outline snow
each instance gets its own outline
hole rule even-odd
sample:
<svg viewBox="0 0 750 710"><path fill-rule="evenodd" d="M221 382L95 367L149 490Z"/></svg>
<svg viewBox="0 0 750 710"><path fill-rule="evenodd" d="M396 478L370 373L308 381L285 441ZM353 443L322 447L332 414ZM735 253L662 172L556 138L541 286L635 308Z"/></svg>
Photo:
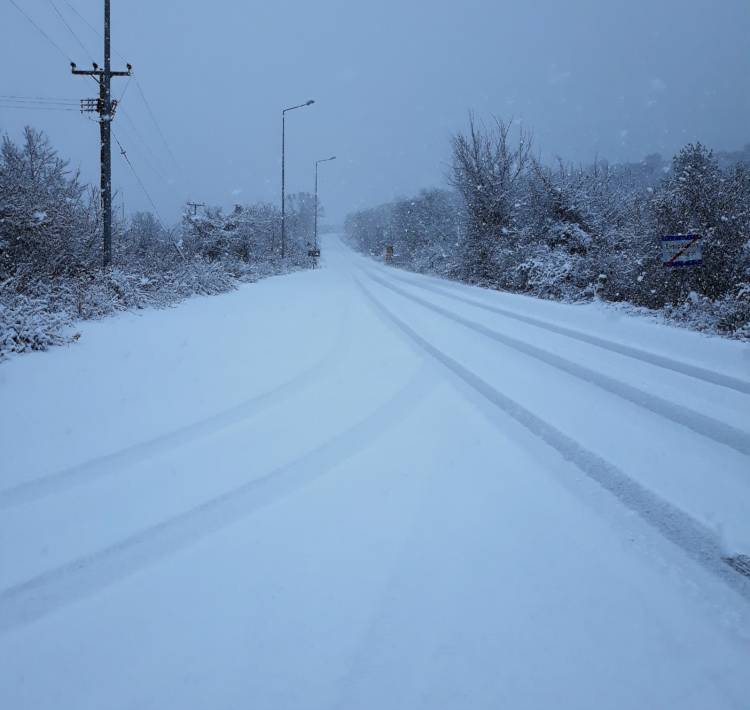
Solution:
<svg viewBox="0 0 750 710"><path fill-rule="evenodd" d="M750 582L721 559L750 552L749 455L750 347L618 313L599 304L570 305L493 292L393 270L353 254L334 236L323 242L324 268L261 281L224 295L191 299L171 310L148 310L81 325L79 343L13 359L0 366L0 427L3 455L0 489L0 705L16 710L150 708L411 708L745 708L750 647Z"/></svg>

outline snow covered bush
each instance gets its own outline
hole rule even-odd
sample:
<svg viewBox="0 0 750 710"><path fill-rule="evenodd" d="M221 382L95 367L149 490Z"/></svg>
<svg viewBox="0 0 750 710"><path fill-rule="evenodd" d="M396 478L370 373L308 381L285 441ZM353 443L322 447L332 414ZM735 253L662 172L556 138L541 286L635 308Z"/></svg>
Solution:
<svg viewBox="0 0 750 710"><path fill-rule="evenodd" d="M229 216L212 207L197 215L186 214L178 228L166 229L152 213L136 213L126 224L115 222L113 232L113 267L102 269L100 214L98 193L84 185L57 154L44 135L28 127L20 145L4 136L0 150L0 356L45 348L69 341L75 335L70 325L77 319L101 318L123 310L169 306L190 296L217 294L235 288L236 284L311 266L307 253L314 217L314 200L307 194L290 196L287 227L287 259L280 259L280 215L277 207L266 204L237 206Z"/></svg>
<svg viewBox="0 0 750 710"><path fill-rule="evenodd" d="M468 130L453 137L453 193L437 190L352 214L345 221L346 238L360 251L382 258L387 244L394 245L394 266L445 276L489 287L566 300L597 298L660 310L670 318L692 328L746 338L750 337L750 170L745 161L747 151L716 156L702 144L686 145L670 163L653 154L636 164L611 165L599 160L588 166L545 166L530 156L531 136L498 119L487 127L471 118ZM665 234L701 234L705 264L697 270L665 269L661 259L661 239Z"/></svg>
<svg viewBox="0 0 750 710"><path fill-rule="evenodd" d="M457 247L461 240L465 226L459 198L455 193L444 190L428 190L411 199L398 201L352 214L346 220L345 233L358 250L375 257L384 257L387 245L394 246L394 263L409 269L424 273L433 273L453 277L458 271Z"/></svg>
<svg viewBox="0 0 750 710"><path fill-rule="evenodd" d="M5 354L44 350L51 346L69 342L74 336L71 328L72 320L65 312L50 312L47 300L27 296L22 294L4 293L5 289L0 292L0 360Z"/></svg>
<svg viewBox="0 0 750 710"><path fill-rule="evenodd" d="M513 125L497 119L488 127L476 121L472 114L469 120L469 131L453 136L452 185L463 199L467 227L461 246L462 267L461 279L485 285L491 284L499 266L494 258L498 243L516 230L519 191L531 160L532 137L522 129L518 131L517 141L513 142L512 131Z"/></svg>
<svg viewBox="0 0 750 710"><path fill-rule="evenodd" d="M667 282L667 296L673 304L685 299L685 294L694 291L715 300L724 298L735 290L747 267L748 262L747 245L750 234L750 173L742 164L723 171L712 151L699 143L686 146L675 156L671 172L653 198L651 206L657 234L698 234L702 236L704 268L673 274Z"/></svg>
<svg viewBox="0 0 750 710"><path fill-rule="evenodd" d="M78 175L70 172L66 162L59 158L44 135L27 127L22 145L17 145L5 135L0 150L0 279L23 269L36 274L42 273L58 275L74 270L75 266L93 255L93 240L96 217L91 196L79 181Z"/></svg>

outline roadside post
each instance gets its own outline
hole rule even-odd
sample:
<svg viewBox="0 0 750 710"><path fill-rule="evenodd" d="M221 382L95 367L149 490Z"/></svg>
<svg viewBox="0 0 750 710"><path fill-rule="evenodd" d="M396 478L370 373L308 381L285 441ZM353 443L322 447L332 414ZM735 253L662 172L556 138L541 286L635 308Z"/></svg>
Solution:
<svg viewBox="0 0 750 710"><path fill-rule="evenodd" d="M312 247L308 249L308 255L312 260L313 269L317 269L318 265L318 260L321 255L321 250L317 247Z"/></svg>

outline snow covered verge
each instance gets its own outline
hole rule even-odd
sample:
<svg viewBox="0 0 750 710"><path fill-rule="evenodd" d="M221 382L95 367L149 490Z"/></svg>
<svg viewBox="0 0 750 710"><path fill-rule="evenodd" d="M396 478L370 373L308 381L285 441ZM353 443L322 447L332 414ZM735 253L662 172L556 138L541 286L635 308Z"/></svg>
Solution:
<svg viewBox="0 0 750 710"><path fill-rule="evenodd" d="M532 157L530 135L521 132L516 143L512 125L498 121L488 127L472 120L468 131L453 138L452 189L423 191L420 195L352 213L345 222L347 241L360 252L383 259L389 245L393 247L393 266L489 288L567 302L601 300L633 307L693 329L745 340L750 339L750 151L717 154L700 144L686 145L670 162L655 154L638 163L612 165L600 160L590 166L545 166ZM661 237L679 234L700 235L704 262L698 268L665 268L662 261Z"/></svg>
<svg viewBox="0 0 750 710"><path fill-rule="evenodd" d="M0 286L0 361L10 354L42 350L79 339L74 322L104 317L122 311L152 307L167 307L193 295L213 295L231 290L241 283L297 270L303 266L283 264L279 260L248 265L243 269L229 270L226 265L197 258L164 270L133 271L116 268L105 271L94 271L67 278L39 279L25 285L19 290L19 278L9 279Z"/></svg>
<svg viewBox="0 0 750 710"><path fill-rule="evenodd" d="M0 360L11 354L45 349L77 339L75 321L100 318L124 310L169 306L191 296L223 293L242 283L309 267L305 242L313 216L312 201L308 195L291 195L287 212L287 255L283 260L278 252L279 214L275 206L264 204L238 206L227 216L218 209L187 210L180 224L168 230L152 213L138 213L126 221L116 221L113 228L113 266L103 269L99 201L97 192L80 183L79 178L56 153L43 134L27 128L21 145L4 136L0 153Z"/></svg>
<svg viewBox="0 0 750 710"><path fill-rule="evenodd" d="M457 277L449 261L444 268L432 268L395 259L393 265L406 271L484 287L494 290L527 295L568 304L595 303L623 314L646 318L656 322L679 326L703 333L722 336L750 343L750 286L742 284L736 294L715 301L691 291L679 305L667 304L661 307L648 307L618 300L607 301L593 291L559 294L544 288L515 289L497 286L489 283L478 283ZM376 251L361 250L355 240L347 240L348 244L374 260L383 261L383 254Z"/></svg>

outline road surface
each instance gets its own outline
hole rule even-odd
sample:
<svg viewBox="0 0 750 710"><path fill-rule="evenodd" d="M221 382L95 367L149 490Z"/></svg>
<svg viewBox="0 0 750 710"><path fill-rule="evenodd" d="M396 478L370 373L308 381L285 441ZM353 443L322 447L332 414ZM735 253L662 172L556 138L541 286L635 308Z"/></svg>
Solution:
<svg viewBox="0 0 750 710"><path fill-rule="evenodd" d="M750 349L745 345L674 329L594 304L574 306L491 292L399 271L360 257L331 236L325 244L323 269L263 281L222 296L193 299L173 309L129 314L83 326L81 342L0 365L0 707L16 710L219 709L469 709L749 708L750 650L750 441Z"/></svg>

